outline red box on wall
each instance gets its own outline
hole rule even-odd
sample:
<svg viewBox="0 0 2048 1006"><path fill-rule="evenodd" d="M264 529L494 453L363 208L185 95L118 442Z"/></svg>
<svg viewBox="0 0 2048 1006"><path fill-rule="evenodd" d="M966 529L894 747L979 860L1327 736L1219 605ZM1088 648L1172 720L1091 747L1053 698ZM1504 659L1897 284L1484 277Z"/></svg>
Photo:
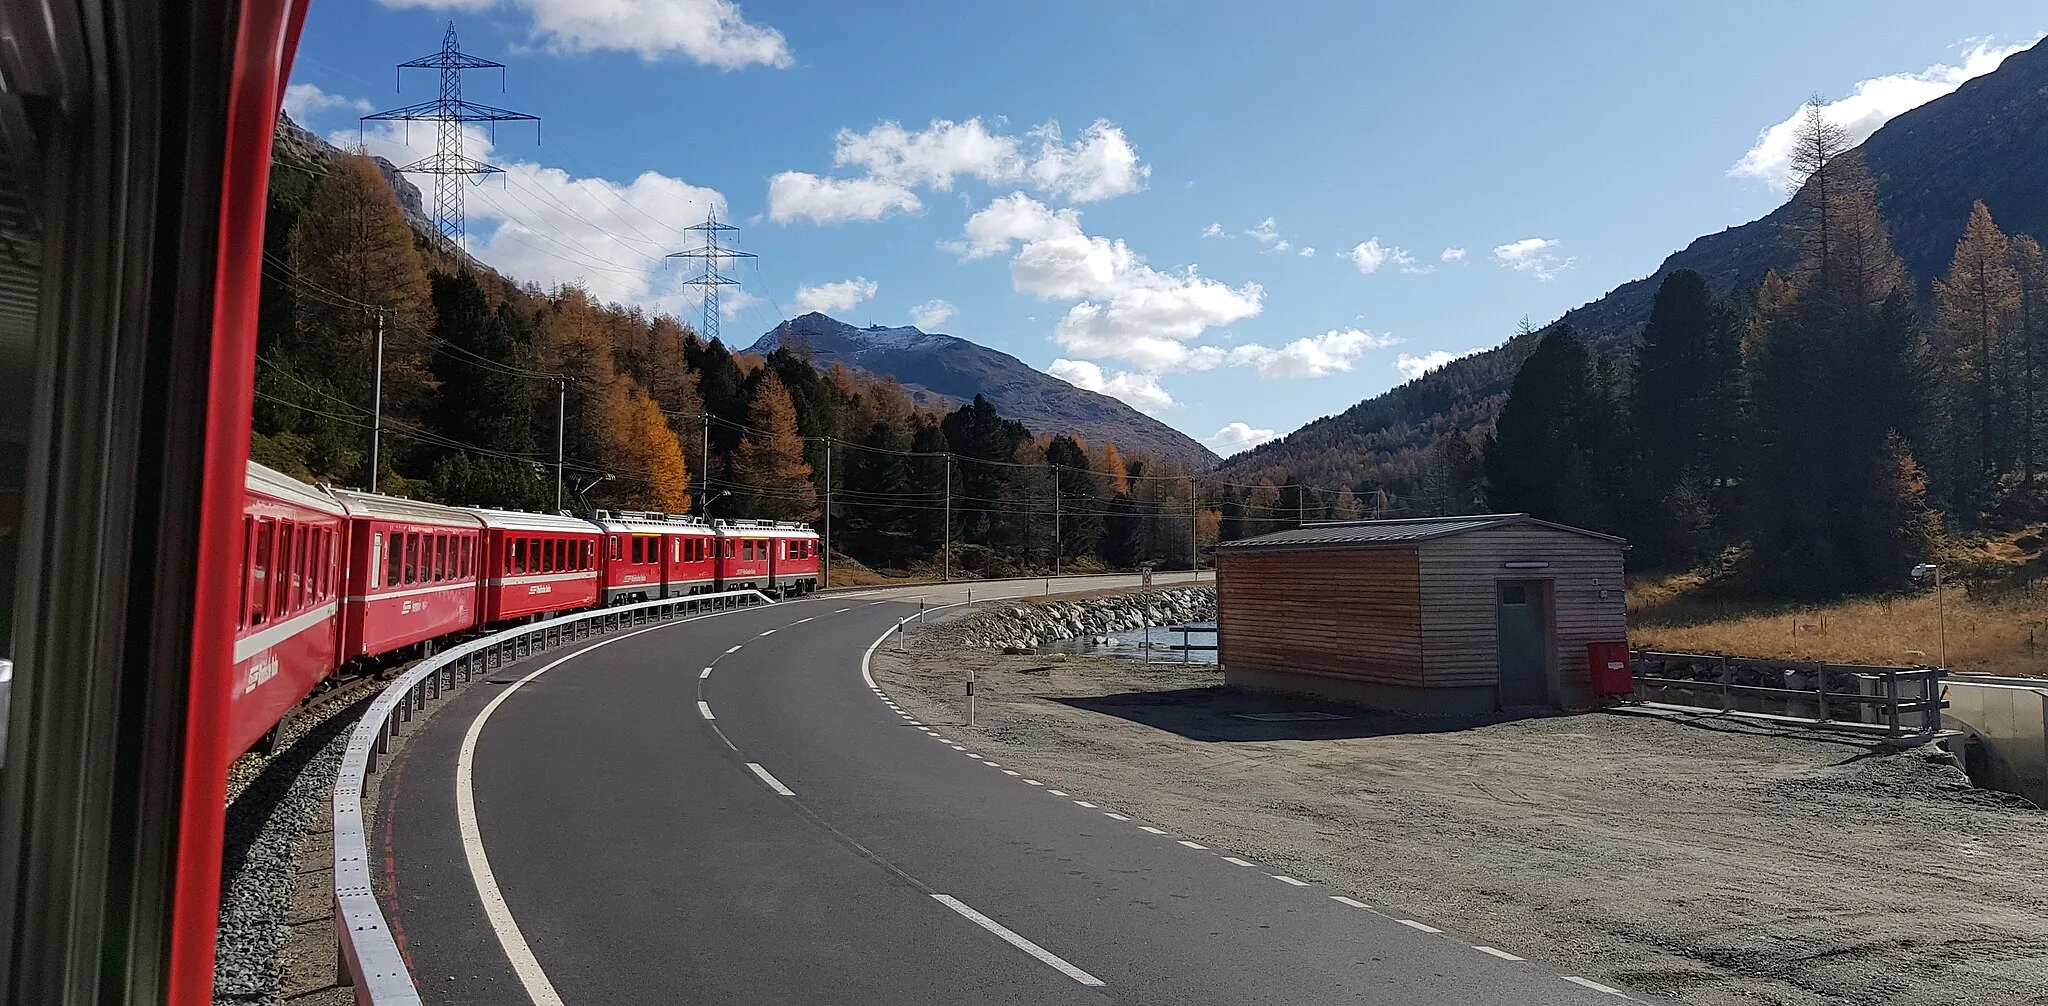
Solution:
<svg viewBox="0 0 2048 1006"><path fill-rule="evenodd" d="M1626 641L1602 641L1588 644L1588 670L1592 693L1601 697L1632 694L1634 689L1630 664L1630 656Z"/></svg>

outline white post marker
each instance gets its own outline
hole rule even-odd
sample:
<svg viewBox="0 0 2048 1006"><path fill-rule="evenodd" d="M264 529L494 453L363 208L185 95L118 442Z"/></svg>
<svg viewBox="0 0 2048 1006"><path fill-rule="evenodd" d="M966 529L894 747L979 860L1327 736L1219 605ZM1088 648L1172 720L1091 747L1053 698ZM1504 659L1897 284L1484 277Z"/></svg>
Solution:
<svg viewBox="0 0 2048 1006"><path fill-rule="evenodd" d="M903 639L904 631L904 621L899 621L896 625L895 631L896 641L896 648L900 653L904 647Z"/></svg>
<svg viewBox="0 0 2048 1006"><path fill-rule="evenodd" d="M966 690L967 702L967 725L973 726L975 721L974 712L975 684L975 672L971 667L968 671Z"/></svg>

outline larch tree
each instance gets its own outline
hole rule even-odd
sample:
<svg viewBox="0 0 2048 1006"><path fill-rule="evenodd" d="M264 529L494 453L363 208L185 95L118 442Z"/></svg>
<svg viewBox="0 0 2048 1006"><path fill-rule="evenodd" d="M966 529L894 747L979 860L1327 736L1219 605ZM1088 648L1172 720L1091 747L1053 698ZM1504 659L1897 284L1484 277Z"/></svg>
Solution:
<svg viewBox="0 0 2048 1006"><path fill-rule="evenodd" d="M619 387L609 396L612 415L609 430L614 441L610 454L633 473L624 479L632 503L664 513L688 513L692 504L691 481L679 438L667 421L659 402L622 376Z"/></svg>
<svg viewBox="0 0 2048 1006"><path fill-rule="evenodd" d="M2020 306L2020 284L2008 239L1997 227L1984 203L1976 202L1945 277L1935 281L1938 357L1944 377L1942 403L1959 452L1965 452L1950 472L1957 515L1969 524L1983 503L1991 481L2016 460L2019 423L2010 411L2009 377L2017 354L2010 351L2011 324Z"/></svg>
<svg viewBox="0 0 2048 1006"><path fill-rule="evenodd" d="M1098 482L1102 495L1106 497L1130 494L1130 486L1126 464L1113 440L1105 440L1091 458L1094 469L1099 477Z"/></svg>
<svg viewBox="0 0 2048 1006"><path fill-rule="evenodd" d="M1353 521L1362 519L1364 512L1351 486L1347 485L1340 488L1332 510L1331 518L1340 521Z"/></svg>
<svg viewBox="0 0 2048 1006"><path fill-rule="evenodd" d="M805 522L818 516L818 502L810 465L804 460L804 445L798 433L795 409L784 384L769 371L758 382L747 415L747 426L732 461L732 480L737 512L747 516Z"/></svg>
<svg viewBox="0 0 2048 1006"><path fill-rule="evenodd" d="M1243 505L1244 510L1242 536L1249 538L1280 530L1293 524L1291 519L1283 519L1281 490L1269 479L1262 479L1250 492ZM1283 516L1291 518L1291 513Z"/></svg>

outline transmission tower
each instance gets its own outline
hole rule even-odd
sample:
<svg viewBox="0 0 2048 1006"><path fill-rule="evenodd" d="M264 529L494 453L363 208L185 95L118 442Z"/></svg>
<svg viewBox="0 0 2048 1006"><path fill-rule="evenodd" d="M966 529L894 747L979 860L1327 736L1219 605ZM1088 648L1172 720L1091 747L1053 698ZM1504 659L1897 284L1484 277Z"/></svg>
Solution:
<svg viewBox="0 0 2048 1006"><path fill-rule="evenodd" d="M705 222L684 229L703 234L704 247L672 253L666 257L702 261L702 273L686 281L684 285L701 288L703 296L700 335L707 340L717 339L719 335L720 307L720 287L741 285L737 281L720 274L721 263L728 260L758 258L755 254L741 251L721 245L721 233L737 234L738 227L718 221L715 206L708 214Z"/></svg>
<svg viewBox="0 0 2048 1006"><path fill-rule="evenodd" d="M403 172L435 175L435 223L444 239L461 249L465 232L463 179L474 177L479 185L485 176L504 173L501 168L465 155L462 129L465 123L487 122L494 140L494 124L501 121L533 121L538 142L538 116L466 101L461 97L462 71L493 68L501 69L501 92L504 88L504 64L461 52L455 27L450 21L439 53L397 64L400 75L405 67L440 70L440 98L364 116L359 121L427 121L439 123L436 153L399 168Z"/></svg>

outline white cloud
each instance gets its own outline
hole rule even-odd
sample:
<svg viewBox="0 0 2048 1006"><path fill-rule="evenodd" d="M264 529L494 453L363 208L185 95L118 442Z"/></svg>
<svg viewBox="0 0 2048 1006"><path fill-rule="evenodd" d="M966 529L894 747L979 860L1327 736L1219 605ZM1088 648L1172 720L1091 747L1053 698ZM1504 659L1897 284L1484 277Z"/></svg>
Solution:
<svg viewBox="0 0 2048 1006"><path fill-rule="evenodd" d="M994 200L986 207L972 215L965 225L966 242L943 242L940 247L969 259L983 258L1008 252L1012 244L1025 243L1057 237L1081 236L1078 212L1070 208L1055 210L1019 191Z"/></svg>
<svg viewBox="0 0 2048 1006"><path fill-rule="evenodd" d="M1147 413L1155 413L1171 407L1175 404L1170 394L1160 387L1155 375L1121 371L1107 376L1096 363L1069 359L1056 359L1047 368L1046 373L1076 387L1110 396Z"/></svg>
<svg viewBox="0 0 2048 1006"><path fill-rule="evenodd" d="M1401 340L1356 329L1330 331L1318 336L1297 339L1276 349L1256 344L1236 346L1222 354L1221 362L1233 365L1249 365L1255 367L1260 376L1270 378L1317 378L1341 371L1350 371L1355 360L1368 350L1385 348L1396 344Z"/></svg>
<svg viewBox="0 0 2048 1006"><path fill-rule="evenodd" d="M1433 351L1420 356L1402 353L1394 363L1394 367L1405 379L1414 380L1457 359L1483 351L1482 347L1459 352Z"/></svg>
<svg viewBox="0 0 2048 1006"><path fill-rule="evenodd" d="M933 299L911 308L909 317L914 326L927 331L950 320L957 312L955 305L943 299Z"/></svg>
<svg viewBox="0 0 2048 1006"><path fill-rule="evenodd" d="M1220 223L1212 222L1202 231L1201 236L1204 238L1213 238L1217 237L1226 238L1231 237L1221 229Z"/></svg>
<svg viewBox="0 0 2048 1006"><path fill-rule="evenodd" d="M482 12L500 8L518 9L531 17L531 37L552 51L570 53L612 50L636 53L649 62L679 53L701 64L730 70L756 64L787 68L793 61L783 34L774 28L748 22L733 0L447 0L380 0L385 6L446 11Z"/></svg>
<svg viewBox="0 0 2048 1006"><path fill-rule="evenodd" d="M1219 454L1226 456L1240 452L1278 438L1279 434L1273 429L1257 428L1239 420L1227 424L1204 441Z"/></svg>
<svg viewBox="0 0 2048 1006"><path fill-rule="evenodd" d="M464 188L470 253L514 278L546 288L576 284L600 300L686 316L700 305L699 294L682 285L688 271L669 267L662 256L690 244L683 228L703 221L711 210L726 211L726 198L717 191L649 171L628 182L572 176L561 169L528 162L504 162L504 181ZM403 166L434 152L435 132L424 129L404 130L385 124L361 135L366 150ZM490 160L494 152L484 130L465 128L465 154ZM333 132L329 141L347 147L357 146L356 129ZM729 312L746 303L735 290L722 297L721 306ZM411 178L427 194L431 214L432 178L420 174Z"/></svg>
<svg viewBox="0 0 2048 1006"><path fill-rule="evenodd" d="M1440 253L1440 261L1447 263L1457 263L1465 260L1467 253L1466 249L1462 247L1447 247Z"/></svg>
<svg viewBox="0 0 2048 1006"><path fill-rule="evenodd" d="M1820 105L1822 117L1843 130L1850 145L1859 144L1895 116L1950 93L1969 80L1994 71L2007 56L2031 47L2041 36L2030 41L2001 47L1981 40L1965 51L1960 66L1938 63L1918 72L1894 73L1857 82L1849 96ZM1727 171L1730 177L1755 179L1781 189L1789 184L1794 135L1810 103L1803 103L1785 119L1762 130L1753 146Z"/></svg>
<svg viewBox="0 0 2048 1006"><path fill-rule="evenodd" d="M1257 225L1244 231L1245 235L1265 244L1272 244L1280 239L1275 218L1270 216L1265 218Z"/></svg>
<svg viewBox="0 0 2048 1006"><path fill-rule="evenodd" d="M782 172L772 179L769 194L770 218L782 223L803 219L822 224L877 220L894 210L914 211L920 207L914 188L949 191L962 176L992 185L1019 184L1073 203L1086 203L1138 191L1150 176L1121 128L1101 119L1091 124L1075 142L1064 141L1058 121L1043 122L1020 137L996 133L977 118L961 122L935 118L927 128L914 131L888 120L862 132L842 128L835 139L834 165L860 170L856 178L825 178L803 172ZM1026 139L1039 143L1035 151L1026 148Z"/></svg>
<svg viewBox="0 0 2048 1006"><path fill-rule="evenodd" d="M1560 258L1557 254L1558 240L1532 237L1496 246L1492 253L1494 260L1503 267L1532 274L1541 281L1550 281L1561 271L1570 267L1576 259L1568 257Z"/></svg>
<svg viewBox="0 0 2048 1006"><path fill-rule="evenodd" d="M1316 255L1316 248L1312 246L1304 246L1298 253L1301 257L1312 258Z"/></svg>
<svg viewBox="0 0 2048 1006"><path fill-rule="evenodd" d="M771 179L768 199L770 219L781 225L804 219L819 224L836 224L857 221L876 221L896 211L916 212L922 209L922 202L908 189L894 183L867 178L845 179L825 178L802 172L782 172Z"/></svg>
<svg viewBox="0 0 2048 1006"><path fill-rule="evenodd" d="M1360 273L1369 274L1376 273L1382 266L1391 263L1405 273L1427 272L1430 267L1417 267L1413 256L1404 249L1382 245L1375 236L1366 242L1357 245L1347 254Z"/></svg>
<svg viewBox="0 0 2048 1006"><path fill-rule="evenodd" d="M288 85L282 103L284 111L293 119L303 124L309 116L332 110L345 110L360 115L370 113L374 107L369 101L326 92L314 84L308 82Z"/></svg>
<svg viewBox="0 0 2048 1006"><path fill-rule="evenodd" d="M797 306L807 312L835 313L848 311L861 302L872 298L878 290L878 284L863 277L854 279L798 288L794 299Z"/></svg>

